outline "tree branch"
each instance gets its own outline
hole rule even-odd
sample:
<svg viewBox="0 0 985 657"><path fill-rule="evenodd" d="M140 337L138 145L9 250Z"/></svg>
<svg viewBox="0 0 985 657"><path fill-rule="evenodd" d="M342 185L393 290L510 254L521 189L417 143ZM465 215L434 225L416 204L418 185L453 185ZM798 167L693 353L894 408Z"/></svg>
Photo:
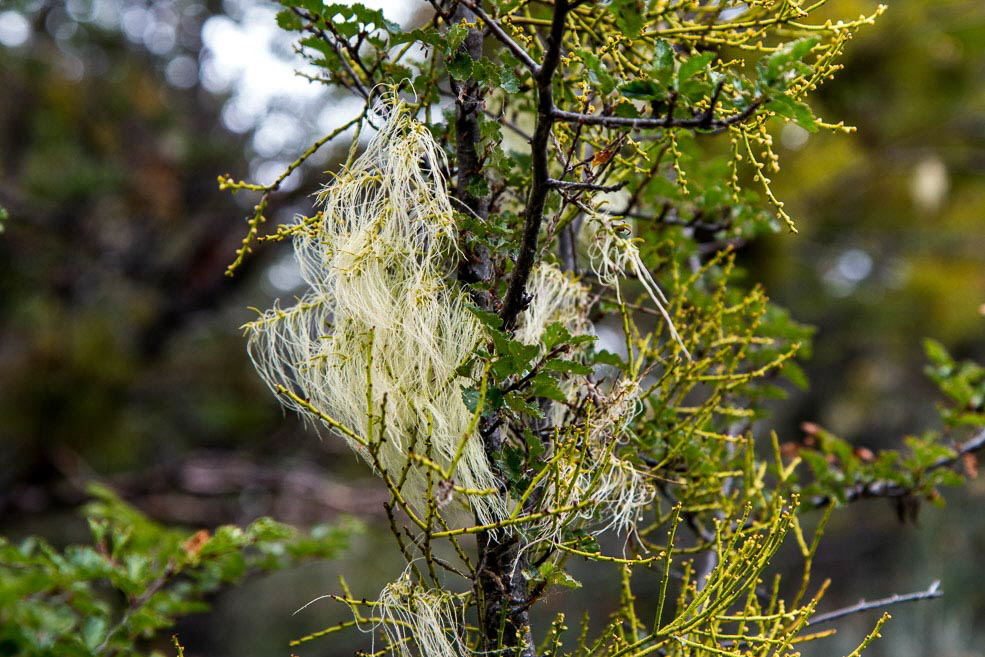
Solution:
<svg viewBox="0 0 985 657"><path fill-rule="evenodd" d="M468 8L485 23L494 37L498 40L528 68L535 76L539 75L541 67L533 60L527 52L508 35L503 30L494 18L491 17L481 9L478 3L467 0L461 0L460 4Z"/></svg>
<svg viewBox="0 0 985 657"><path fill-rule="evenodd" d="M556 120L587 125L595 125L612 128L651 129L662 128L684 128L698 130L716 130L740 123L750 117L767 99L760 98L753 101L749 106L739 113L724 119L715 119L710 116L713 106L695 118L686 119L674 118L670 115L665 117L637 118L598 115L566 111L556 108L552 108L551 115Z"/></svg>
<svg viewBox="0 0 985 657"><path fill-rule="evenodd" d="M896 594L882 599L871 601L861 600L854 605L811 617L806 625L812 626L831 621L850 615L902 603L943 597L943 592L939 589L940 581L936 580L924 591L900 595Z"/></svg>
<svg viewBox="0 0 985 657"><path fill-rule="evenodd" d="M568 190L583 190L609 192L619 191L628 183L624 181L614 185L604 185L588 182L566 181L549 178L546 183L553 188Z"/></svg>
<svg viewBox="0 0 985 657"><path fill-rule="evenodd" d="M471 192L473 180L483 177L482 163L479 153L480 136L479 113L482 109L483 101L480 87L472 77L462 84L449 75L450 86L455 96L455 126L457 175L455 197L476 217L484 221L489 215L489 198L477 196ZM493 271L491 257L487 247L479 246L473 249L463 248L458 270L459 280L470 285L491 280ZM460 50L476 61L482 58L482 33L476 29L470 29ZM458 4L450 22L474 22L474 14L463 4ZM472 295L475 302L481 307L488 310L491 304L487 293L473 288Z"/></svg>
<svg viewBox="0 0 985 657"><path fill-rule="evenodd" d="M477 537L479 560L474 581L478 600L479 618L485 652L510 654L519 657L533 657L535 652L529 621L529 583L517 536L506 533L480 532ZM484 175L479 150L481 138L479 127L479 113L482 109L482 94L480 86L473 78L462 84L449 75L452 90L455 95L455 121L457 172L456 196L477 218L486 219L489 213L489 197L477 197L470 191L472 182ZM458 269L459 280L471 285L472 297L477 304L488 311L493 305L488 291L474 285L492 280L493 267L489 248L480 244L471 248L465 247ZM492 461L501 448L504 428L486 420L480 430L486 451ZM482 33L474 28L469 30L460 50L476 61L482 58ZM482 12L478 2L461 2L456 7L449 22L473 22L477 11ZM505 477L497 472L501 485L505 486Z"/></svg>
<svg viewBox="0 0 985 657"><path fill-rule="evenodd" d="M940 459L929 466L927 470L935 470L944 467L948 467L956 463L959 459L965 455L976 451L985 447L985 428L983 428L973 437L956 447L956 454L952 457L945 457Z"/></svg>
<svg viewBox="0 0 985 657"><path fill-rule="evenodd" d="M885 498L898 498L907 494L911 490L895 482L883 480L878 480L856 484L845 489L845 502L852 502L864 499L884 497ZM966 454L972 453L985 447L985 429L981 429L979 433L955 448L955 455L941 458L925 469L929 471L952 466ZM820 508L831 504L831 495L819 495L812 498L811 503L815 508Z"/></svg>
<svg viewBox="0 0 985 657"><path fill-rule="evenodd" d="M501 316L507 330L513 327L519 314L528 302L525 291L526 284L534 264L547 193L549 188L548 155L547 151L556 111L553 102L552 80L560 60L561 48L565 21L569 8L568 0L556 0L543 63L538 69L535 78L537 86L538 110L535 128L531 143L532 169L532 184L524 214L524 230L521 245L506 295Z"/></svg>

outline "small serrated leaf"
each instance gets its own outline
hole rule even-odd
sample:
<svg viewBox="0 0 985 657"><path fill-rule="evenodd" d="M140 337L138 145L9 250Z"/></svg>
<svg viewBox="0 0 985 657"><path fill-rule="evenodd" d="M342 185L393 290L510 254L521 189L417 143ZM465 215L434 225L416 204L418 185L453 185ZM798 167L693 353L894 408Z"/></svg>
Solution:
<svg viewBox="0 0 985 657"><path fill-rule="evenodd" d="M591 373L591 368L581 363L575 361L559 358L553 358L546 361L543 365L544 369L560 373L571 373L581 375L587 375Z"/></svg>
<svg viewBox="0 0 985 657"><path fill-rule="evenodd" d="M544 417L544 413L536 404L532 404L516 391L511 391L503 397L504 406L518 415L528 415L539 419Z"/></svg>
<svg viewBox="0 0 985 657"><path fill-rule="evenodd" d="M290 9L284 9L277 13L276 18L277 23L280 28L289 31L296 31L302 29L303 25L303 20Z"/></svg>
<svg viewBox="0 0 985 657"><path fill-rule="evenodd" d="M499 85L508 93L518 93L520 90L520 85L513 69L508 66L502 66L499 71Z"/></svg>
<svg viewBox="0 0 985 657"><path fill-rule="evenodd" d="M643 100L661 100L666 98L667 94L666 90L651 80L635 80L619 86L619 91L625 98Z"/></svg>
<svg viewBox="0 0 985 657"><path fill-rule="evenodd" d="M610 93L616 87L616 82L598 56L588 50L578 49L574 51L580 57L588 70L588 77L590 82L597 86L603 95Z"/></svg>
<svg viewBox="0 0 985 657"><path fill-rule="evenodd" d="M641 34L644 23L644 12L638 0L610 0L608 7L609 11L613 16L621 31L629 38L636 38Z"/></svg>
<svg viewBox="0 0 985 657"><path fill-rule="evenodd" d="M526 392L529 396L541 397L564 403L568 399L558 386L557 381L554 377L547 373L542 371L532 378Z"/></svg>
<svg viewBox="0 0 985 657"><path fill-rule="evenodd" d="M446 62L448 73L455 79L461 81L467 80L472 74L474 62L469 55L460 52L456 54Z"/></svg>
<svg viewBox="0 0 985 657"><path fill-rule="evenodd" d="M672 46L664 39L659 38L654 41L654 52L653 67L655 70L660 69L669 69L673 67L674 59L674 54Z"/></svg>
<svg viewBox="0 0 985 657"><path fill-rule="evenodd" d="M715 57L715 52L702 52L687 59L682 62L678 70L676 78L678 85L692 78L698 73L706 68Z"/></svg>
<svg viewBox="0 0 985 657"><path fill-rule="evenodd" d="M445 35L447 52L451 53L457 50L465 40L468 35L468 28L462 24L457 24L449 28Z"/></svg>

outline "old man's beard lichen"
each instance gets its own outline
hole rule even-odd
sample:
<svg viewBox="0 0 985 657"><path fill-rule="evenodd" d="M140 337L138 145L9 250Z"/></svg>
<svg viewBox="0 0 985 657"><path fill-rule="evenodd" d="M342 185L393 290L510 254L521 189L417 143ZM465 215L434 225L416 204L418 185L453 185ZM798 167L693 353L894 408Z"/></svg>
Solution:
<svg viewBox="0 0 985 657"><path fill-rule="evenodd" d="M442 173L446 160L427 129L412 117L407 106L394 98L387 104L388 118L363 153L321 192L322 215L295 229L295 252L309 290L291 309L272 308L247 326L250 355L261 376L285 403L313 422L339 431L355 451L395 482L403 481L398 494L420 513L442 484L434 466L448 473L481 524L492 523L507 517L506 502L497 490L496 480L462 395L462 388L475 382L459 373L484 337L481 326L467 307L467 297L453 282L457 231L451 202Z"/></svg>

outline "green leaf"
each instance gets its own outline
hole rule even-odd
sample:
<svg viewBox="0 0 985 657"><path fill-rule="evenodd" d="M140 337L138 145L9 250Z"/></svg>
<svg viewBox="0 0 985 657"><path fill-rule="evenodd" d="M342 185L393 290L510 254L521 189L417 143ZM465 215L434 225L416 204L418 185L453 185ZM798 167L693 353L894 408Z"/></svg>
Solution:
<svg viewBox="0 0 985 657"><path fill-rule="evenodd" d="M475 413L478 407L479 402L481 398L480 390L477 388L467 388L462 390L462 398L465 405L469 412Z"/></svg>
<svg viewBox="0 0 985 657"><path fill-rule="evenodd" d="M87 618L83 624L80 633L82 641L87 648L94 651L103 641L106 637L108 629L107 619L99 616Z"/></svg>
<svg viewBox="0 0 985 657"><path fill-rule="evenodd" d="M499 84L507 93L518 93L520 90L520 85L518 80L512 67L506 66L500 67L499 76Z"/></svg>
<svg viewBox="0 0 985 657"><path fill-rule="evenodd" d="M678 70L676 79L678 87L682 83L692 78L698 73L706 68L708 65L716 56L714 52L702 52L687 59L682 62Z"/></svg>
<svg viewBox="0 0 985 657"><path fill-rule="evenodd" d="M591 373L591 368L581 363L575 361L559 358L553 358L546 361L543 365L544 369L560 373L572 373L580 375L587 375Z"/></svg>
<svg viewBox="0 0 985 657"><path fill-rule="evenodd" d="M532 461L536 461L545 451L545 446L542 440L532 432L529 428L525 428L523 436L528 452L529 459Z"/></svg>
<svg viewBox="0 0 985 657"><path fill-rule="evenodd" d="M597 86L603 95L609 94L616 87L616 82L598 56L591 52L581 49L576 49L574 52L580 57L588 70L588 77L590 82Z"/></svg>
<svg viewBox="0 0 985 657"><path fill-rule="evenodd" d="M793 99L785 95L779 95L766 104L766 109L774 111L777 114L786 118L794 120L796 123L809 132L813 133L818 131L817 120L814 116L810 108L804 103Z"/></svg>
<svg viewBox="0 0 985 657"><path fill-rule="evenodd" d="M637 0L611 0L607 8L614 18L621 31L630 38L636 38L641 34L644 23L643 17L644 15L643 8Z"/></svg>
<svg viewBox="0 0 985 657"><path fill-rule="evenodd" d="M504 397L504 406L518 415L528 415L539 419L544 417L544 414L538 405L531 403L526 399L517 391L510 391Z"/></svg>
<svg viewBox="0 0 985 657"><path fill-rule="evenodd" d="M520 479L524 473L524 455L517 447L507 445L503 451L503 461L507 469L508 478L514 483Z"/></svg>
<svg viewBox="0 0 985 657"><path fill-rule="evenodd" d="M539 567L539 576L549 585L557 585L572 589L578 589L582 587L582 584L565 571L563 567L551 562L546 562Z"/></svg>
<svg viewBox="0 0 985 657"><path fill-rule="evenodd" d="M617 354L608 351L603 349L596 352L593 357L593 361L598 364L610 365L621 370L625 370L629 367L625 360Z"/></svg>
<svg viewBox="0 0 985 657"><path fill-rule="evenodd" d="M458 52L446 63L447 69L450 75L457 80L462 81L466 80L471 77L474 63L470 56L462 52Z"/></svg>
<svg viewBox="0 0 985 657"><path fill-rule="evenodd" d="M299 16L289 9L284 9L277 13L276 19L278 26L282 29L289 31L294 31L301 30L303 26L303 22Z"/></svg>
<svg viewBox="0 0 985 657"><path fill-rule="evenodd" d="M809 387L809 382L806 374L801 366L792 360L788 360L784 365L781 371L783 377L785 378L798 388L805 391Z"/></svg>
<svg viewBox="0 0 985 657"><path fill-rule="evenodd" d="M554 377L547 373L542 371L532 378L526 390L528 396L541 397L560 402L567 402L567 398L558 386L557 381Z"/></svg>
<svg viewBox="0 0 985 657"><path fill-rule="evenodd" d="M457 24L449 28L445 34L446 44L446 52L451 53L456 51L466 39L468 35L468 28L461 24Z"/></svg>
<svg viewBox="0 0 985 657"><path fill-rule="evenodd" d="M653 69L656 70L673 68L675 58L672 46L665 39L657 38L654 42L654 52Z"/></svg>
<svg viewBox="0 0 985 657"><path fill-rule="evenodd" d="M807 70L799 63L819 41L819 37L815 36L789 43L766 58L765 65L761 62L760 67L762 76L768 85L772 86L781 82L781 75L788 70Z"/></svg>
<svg viewBox="0 0 985 657"><path fill-rule="evenodd" d="M928 359L935 365L940 368L953 368L955 363L945 347L939 342L930 338L923 339L924 352Z"/></svg>
<svg viewBox="0 0 985 657"><path fill-rule="evenodd" d="M70 546L65 549L65 556L68 563L76 569L75 578L82 580L109 576L112 571L112 567L104 556L100 554L91 546Z"/></svg>
<svg viewBox="0 0 985 657"><path fill-rule="evenodd" d="M443 49L447 43L445 37L433 28L419 28L406 32L401 32L394 34L390 37L389 43L390 47L407 43L419 43L424 45Z"/></svg>
<svg viewBox="0 0 985 657"><path fill-rule="evenodd" d="M327 16L332 16L329 12L333 10L338 13L347 9L349 10L354 23L359 24L365 29L371 26L376 29L382 29L391 32L396 33L400 31L399 25L386 19L382 9L371 9L360 3L354 3L350 5L340 4L328 5L323 13Z"/></svg>
<svg viewBox="0 0 985 657"><path fill-rule="evenodd" d="M935 484L940 485L954 487L962 486L966 483L964 478L955 471L945 468L941 468L934 471L933 478Z"/></svg>
<svg viewBox="0 0 985 657"><path fill-rule="evenodd" d="M790 55L793 60L802 60L820 41L820 36L812 36L799 39L788 46Z"/></svg>
<svg viewBox="0 0 985 657"><path fill-rule="evenodd" d="M628 118L639 118L640 116L639 110L632 103L626 102L620 102L615 106L614 115L619 117Z"/></svg>
<svg viewBox="0 0 985 657"><path fill-rule="evenodd" d="M290 526L276 521L268 517L263 517L253 522L246 530L246 534L251 541L279 541L293 537L297 533L296 529Z"/></svg>
<svg viewBox="0 0 985 657"><path fill-rule="evenodd" d="M467 306L469 311L479 319L481 323L485 325L488 329L497 330L501 329L503 325L503 319L497 314L474 305Z"/></svg>
<svg viewBox="0 0 985 657"><path fill-rule="evenodd" d="M635 80L619 86L620 93L625 97L630 99L647 100L664 100L667 96L666 89L658 85L653 80Z"/></svg>
<svg viewBox="0 0 985 657"><path fill-rule="evenodd" d="M473 196L479 198L487 196L490 192L488 181L484 176L473 176L466 187L467 192Z"/></svg>
<svg viewBox="0 0 985 657"><path fill-rule="evenodd" d="M562 324L558 322L551 322L545 329L540 341L548 351L563 343L567 343L572 340L572 336L566 327Z"/></svg>

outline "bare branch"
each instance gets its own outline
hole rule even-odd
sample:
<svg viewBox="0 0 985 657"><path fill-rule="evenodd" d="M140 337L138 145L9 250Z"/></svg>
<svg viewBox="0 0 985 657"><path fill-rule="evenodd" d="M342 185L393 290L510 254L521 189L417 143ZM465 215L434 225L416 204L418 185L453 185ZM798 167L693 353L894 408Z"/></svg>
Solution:
<svg viewBox="0 0 985 657"><path fill-rule="evenodd" d="M697 117L688 119L674 118L670 115L657 118L636 118L587 114L567 111L556 108L551 109L551 116L556 120L587 125L596 125L612 128L649 129L666 128L682 128L698 130L716 130L740 123L749 118L767 99L760 98L755 100L741 112L723 119L715 119L708 116L708 110Z"/></svg>
<svg viewBox="0 0 985 657"><path fill-rule="evenodd" d="M570 181L566 181L549 178L547 181L548 186L559 189L570 190L583 190L609 192L619 191L628 183L624 181L614 185L605 185L587 182Z"/></svg>
<svg viewBox="0 0 985 657"><path fill-rule="evenodd" d="M496 20L483 11L481 7L476 3L469 0L461 0L460 4L468 8L486 24L493 36L509 49L535 76L540 75L540 67L521 46L514 41L499 25Z"/></svg>
<svg viewBox="0 0 985 657"><path fill-rule="evenodd" d="M822 614L816 615L809 619L807 625L812 626L831 621L850 615L903 603L943 597L943 592L939 589L940 581L936 580L924 591L906 594L897 594L877 600L871 601L861 600L854 605Z"/></svg>
<svg viewBox="0 0 985 657"><path fill-rule="evenodd" d="M560 61L562 39L565 27L565 21L569 8L568 0L556 0L543 63L539 68L535 77L537 85L538 111L534 134L531 141L532 173L532 184L524 214L525 225L521 245L503 306L502 315L505 329L512 328L519 314L526 305L525 291L526 283L533 268L546 198L549 188L548 157L547 148L553 125L555 112L552 84L554 74Z"/></svg>

